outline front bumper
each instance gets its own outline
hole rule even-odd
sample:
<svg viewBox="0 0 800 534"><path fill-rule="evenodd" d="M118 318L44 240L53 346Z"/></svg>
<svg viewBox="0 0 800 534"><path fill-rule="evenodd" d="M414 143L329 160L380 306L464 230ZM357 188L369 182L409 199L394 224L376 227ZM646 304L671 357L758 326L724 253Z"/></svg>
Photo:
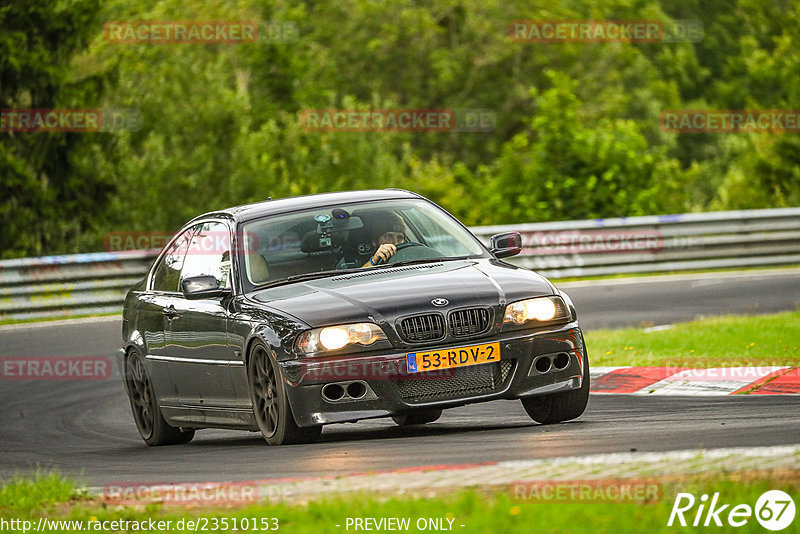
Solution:
<svg viewBox="0 0 800 534"><path fill-rule="evenodd" d="M583 340L577 321L545 329L513 331L488 338L469 340L460 344L436 345L424 349L451 348L495 342L500 342L500 362L422 373L407 373L406 352L372 353L326 359L307 358L301 361L280 362L289 399L296 422L301 426L346 422L400 414L422 408L447 408L496 399L513 399L581 388L584 373ZM346 393L341 399L330 400L330 385L340 385ZM347 395L348 384L360 384L353 388L354 396ZM559 368L552 364L558 356ZM534 364L543 359L538 370ZM545 363L550 363L549 369L543 371ZM323 387L328 398L323 397Z"/></svg>

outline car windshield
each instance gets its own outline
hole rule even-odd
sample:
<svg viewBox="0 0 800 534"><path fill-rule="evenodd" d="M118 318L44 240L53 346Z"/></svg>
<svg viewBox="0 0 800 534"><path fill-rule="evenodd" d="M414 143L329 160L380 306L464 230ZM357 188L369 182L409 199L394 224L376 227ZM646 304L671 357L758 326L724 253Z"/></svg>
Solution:
<svg viewBox="0 0 800 534"><path fill-rule="evenodd" d="M243 242L243 277L250 286L276 285L290 281L372 267L371 259L382 244L392 244L391 258L379 260L374 268L409 263L441 261L457 258L481 257L487 254L475 237L437 206L420 199L389 200L332 206L311 209L245 222L241 227Z"/></svg>

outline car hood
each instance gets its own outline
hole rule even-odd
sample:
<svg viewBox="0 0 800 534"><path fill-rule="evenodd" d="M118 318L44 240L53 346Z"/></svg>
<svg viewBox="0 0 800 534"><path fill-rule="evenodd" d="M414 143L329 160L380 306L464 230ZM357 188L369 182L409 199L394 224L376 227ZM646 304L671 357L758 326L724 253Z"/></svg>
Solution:
<svg viewBox="0 0 800 534"><path fill-rule="evenodd" d="M421 264L395 268L368 269L361 272L290 284L257 291L249 295L251 300L290 315L313 327L369 320L380 324L384 322L393 323L398 317L430 311L445 311L466 306L487 306L498 307L517 300L556 293L555 287L539 274L494 260L480 259ZM447 299L448 305L436 307L432 304L432 299Z"/></svg>

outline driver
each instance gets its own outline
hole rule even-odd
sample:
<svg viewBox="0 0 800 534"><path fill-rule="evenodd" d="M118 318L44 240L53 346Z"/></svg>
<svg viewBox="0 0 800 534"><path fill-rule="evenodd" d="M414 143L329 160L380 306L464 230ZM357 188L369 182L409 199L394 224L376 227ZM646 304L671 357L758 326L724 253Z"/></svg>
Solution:
<svg viewBox="0 0 800 534"><path fill-rule="evenodd" d="M403 219L397 213L392 212L381 215L372 225L370 233L373 247L376 249L373 255L362 267L367 268L375 266L388 261L397 251L396 246L406 242L405 225Z"/></svg>

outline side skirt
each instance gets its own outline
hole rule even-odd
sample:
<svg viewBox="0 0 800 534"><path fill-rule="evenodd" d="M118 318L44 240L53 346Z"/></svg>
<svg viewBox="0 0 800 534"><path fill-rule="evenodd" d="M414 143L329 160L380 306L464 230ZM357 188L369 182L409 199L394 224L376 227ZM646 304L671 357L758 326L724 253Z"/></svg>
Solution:
<svg viewBox="0 0 800 534"><path fill-rule="evenodd" d="M195 428L215 428L259 431L252 409L230 408L179 406L169 406L161 405L161 411L168 424L176 427Z"/></svg>

